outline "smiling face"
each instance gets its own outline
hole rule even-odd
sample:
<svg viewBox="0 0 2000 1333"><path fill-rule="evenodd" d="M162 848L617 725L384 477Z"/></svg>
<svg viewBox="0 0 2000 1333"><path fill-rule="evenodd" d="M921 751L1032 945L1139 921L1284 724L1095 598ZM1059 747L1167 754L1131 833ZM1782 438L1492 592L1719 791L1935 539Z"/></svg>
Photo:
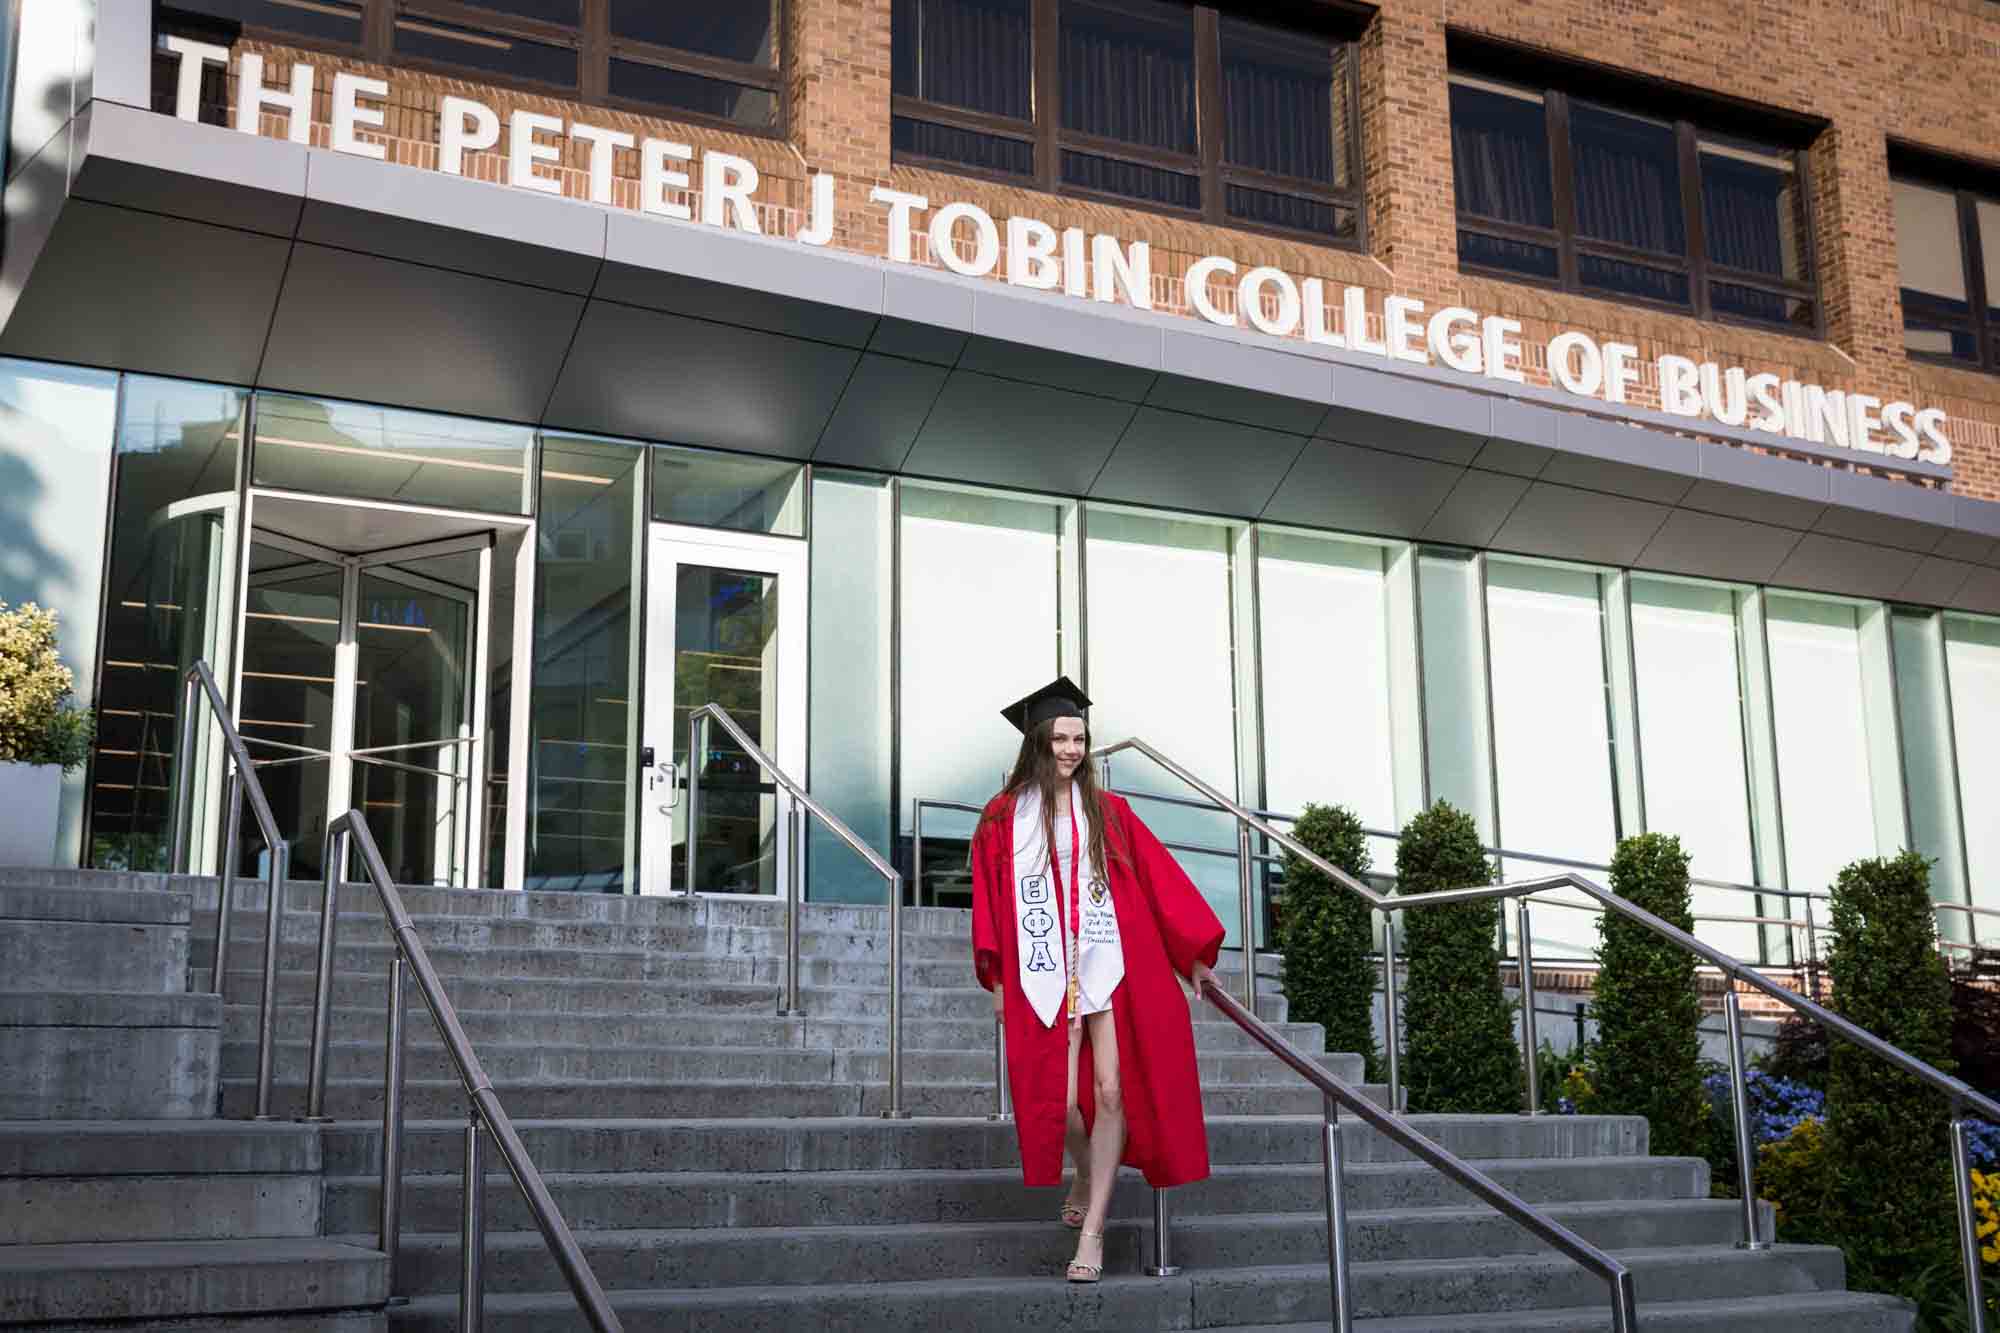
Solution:
<svg viewBox="0 0 2000 1333"><path fill-rule="evenodd" d="M1069 780L1083 761L1087 752L1086 725L1083 719L1078 717L1060 717L1052 722L1051 749L1056 763L1059 778L1065 781Z"/></svg>

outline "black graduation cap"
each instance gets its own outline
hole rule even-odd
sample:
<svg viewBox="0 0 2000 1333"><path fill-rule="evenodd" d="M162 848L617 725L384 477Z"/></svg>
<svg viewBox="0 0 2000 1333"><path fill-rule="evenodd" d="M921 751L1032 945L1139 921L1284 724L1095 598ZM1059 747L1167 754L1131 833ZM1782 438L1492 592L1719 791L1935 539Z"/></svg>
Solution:
<svg viewBox="0 0 2000 1333"><path fill-rule="evenodd" d="M1001 710L1004 717L1024 735L1043 722L1062 717L1084 717L1091 701L1066 675L1059 678Z"/></svg>

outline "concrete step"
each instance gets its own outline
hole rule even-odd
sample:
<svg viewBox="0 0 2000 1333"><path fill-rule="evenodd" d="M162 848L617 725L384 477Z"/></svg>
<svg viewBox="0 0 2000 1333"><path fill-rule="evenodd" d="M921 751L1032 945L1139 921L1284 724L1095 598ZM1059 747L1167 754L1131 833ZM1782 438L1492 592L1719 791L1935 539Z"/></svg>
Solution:
<svg viewBox="0 0 2000 1333"><path fill-rule="evenodd" d="M1326 1319L1329 1301L1324 1261L1315 1264L1252 1267L1158 1279L1115 1273L1096 1285L1076 1287L1058 1276L953 1278L901 1282L624 1291L614 1299L628 1333L683 1330L687 1333L792 1333L807 1327L830 1333L925 1333L943 1327L970 1333L1037 1327L1104 1330L1209 1328L1255 1321ZM1537 1255L1481 1260L1416 1260L1358 1264L1353 1269L1360 1314L1428 1317L1471 1309L1496 1311L1583 1308L1602 1295L1604 1284L1566 1259ZM1842 1265L1837 1251L1793 1246L1754 1253L1704 1247L1623 1251L1618 1256L1633 1268L1641 1302L1667 1302L1699 1290L1707 1299L1764 1298L1776 1291L1810 1293L1837 1289ZM488 1333L538 1333L585 1328L567 1291L489 1296L485 1312ZM455 1325L455 1296L431 1295L390 1310L390 1326L400 1332L442 1333Z"/></svg>
<svg viewBox="0 0 2000 1333"><path fill-rule="evenodd" d="M887 1082L890 1053L882 1050L843 1050L536 1041L531 1036L524 1040L479 1042L474 1045L481 1065L497 1084L539 1081L823 1082L842 1085ZM908 1083L974 1084L991 1089L995 1071L990 1041L984 1050L941 1051L905 1048L903 1070ZM1288 1067L1261 1050L1197 1053L1197 1071L1204 1085L1278 1085L1303 1088L1302 1079ZM333 1041L326 1048L329 1080L380 1079L384 1068L384 1044L379 1035L375 1040ZM447 1049L436 1040L407 1043L405 1077L417 1081L444 1079L454 1071ZM226 1079L249 1079L256 1074L257 1048L252 1043L230 1043L223 1048L223 1074ZM1333 1077L1357 1084L1365 1077L1361 1056L1322 1053L1316 1059ZM276 1069L295 1070L310 1067L310 1046L303 1042L279 1042L276 1047Z"/></svg>
<svg viewBox="0 0 2000 1333"><path fill-rule="evenodd" d="M571 1078L563 1080L507 1080L494 1084L509 1115L525 1118L558 1117L587 1109L603 1116L662 1119L723 1118L734 1116L831 1117L876 1115L888 1108L887 1083L775 1082L754 1079L700 1082ZM1320 1093L1301 1081L1290 1084L1212 1084L1203 1088L1203 1105L1209 1115L1279 1116L1308 1114L1321 1106ZM918 1082L905 1079L903 1108L919 1117L968 1117L986 1114L995 1102L989 1082ZM380 1078L327 1079L325 1113L336 1119L379 1118L383 1099ZM409 1079L405 1086L405 1115L423 1118L447 1117L462 1113L466 1104L461 1084L455 1078ZM303 1115L305 1106L304 1068L285 1070L273 1089L272 1112L280 1116ZM251 1115L256 1105L253 1079L225 1079L222 1102L224 1116ZM1380 1106L1386 1104L1385 1085L1356 1085Z"/></svg>
<svg viewBox="0 0 2000 1333"><path fill-rule="evenodd" d="M184 990L189 958L189 905L184 895L119 888L57 888L32 883L0 885L0 984L15 992L69 991L162 993Z"/></svg>
<svg viewBox="0 0 2000 1333"><path fill-rule="evenodd" d="M387 1298L387 1260L379 1251L313 1238L239 1241L193 1241L0 1247L0 1322L46 1322L308 1312L378 1306Z"/></svg>
<svg viewBox="0 0 2000 1333"><path fill-rule="evenodd" d="M1019 1169L1015 1126L982 1118L887 1120L878 1118L538 1119L521 1115L514 1123L532 1159L543 1173L674 1171L740 1172L984 1170ZM1416 1116L1407 1119L1417 1131L1467 1160L1643 1158L1647 1126L1640 1117ZM1319 1163L1322 1119L1314 1116L1210 1116L1207 1125L1211 1159L1217 1165ZM456 1173L462 1169L463 1115L406 1122L403 1153L407 1173ZM344 1120L322 1127L325 1168L329 1176L361 1176L379 1173L380 1123ZM1411 1162L1410 1154L1352 1117L1341 1122L1349 1163Z"/></svg>
<svg viewBox="0 0 2000 1333"><path fill-rule="evenodd" d="M1012 1276L1027 1278L1059 1272L1075 1251L1075 1235L1048 1217L1030 1221L752 1228L580 1231L576 1236L600 1281L609 1289L710 1288ZM1453 1258L1471 1262L1502 1256L1535 1254L1545 1248L1519 1226L1489 1209L1434 1208L1352 1213L1349 1232L1351 1262ZM1325 1214L1316 1211L1177 1217L1172 1237L1176 1261L1192 1271L1215 1272L1249 1266L1325 1263ZM1736 1214L1729 1199L1557 1204L1547 1210L1582 1237L1607 1249L1726 1246L1735 1238ZM563 1279L538 1230L488 1232L486 1274L489 1293L560 1290ZM458 1233L404 1231L398 1257L398 1295L455 1292L460 1276ZM1121 1220L1107 1225L1105 1262L1113 1272L1139 1273L1150 1247L1151 1222Z"/></svg>
<svg viewBox="0 0 2000 1333"><path fill-rule="evenodd" d="M0 1120L105 1119L191 1119L215 1114L221 1003L215 995L126 991L92 992L54 989L0 993ZM18 981L0 968L0 984L15 987ZM175 989L183 983L175 972Z"/></svg>
<svg viewBox="0 0 2000 1333"><path fill-rule="evenodd" d="M702 1046L706 1045L811 1050L887 1050L887 1021L869 1018L786 1018L775 1013L679 1014L633 1015L616 1011L571 1013L548 1010L460 1010L460 1020L470 1038L482 1052L486 1042L532 1039L556 1043ZM903 1031L906 1049L990 1051L995 1031L990 1017L905 1020ZM1221 1053L1264 1050L1253 1039L1206 1004L1192 1011L1197 1050ZM384 1028L383 1004L335 1006L328 1021L331 1039L381 1042ZM223 1012L224 1043L255 1041L259 1015L255 1004L227 1005ZM308 1004L282 1005L275 1018L275 1033L280 1041L304 1041L309 1035L312 1015ZM1324 1032L1317 1024L1289 1023L1275 1024L1282 1037L1304 1050L1316 1053L1324 1048ZM406 1029L412 1042L436 1035L427 1011L419 1002L409 1010Z"/></svg>
<svg viewBox="0 0 2000 1333"><path fill-rule="evenodd" d="M1916 1312L1900 1298L1872 1293L1838 1291L1794 1293L1724 1300L1642 1301L1638 1311L1645 1330L1686 1330L1702 1333L1914 1333ZM1610 1316L1602 1305L1584 1308L1357 1320L1355 1333L1603 1333L1611 1328ZM1334 1333L1325 1321L1211 1328L1207 1333Z"/></svg>
<svg viewBox="0 0 2000 1333"><path fill-rule="evenodd" d="M274 1315L227 1315L121 1321L110 1325L97 1321L77 1323L67 1321L33 1326L36 1333L388 1333L387 1315L379 1310L342 1310L318 1312L292 1311Z"/></svg>
<svg viewBox="0 0 2000 1333"><path fill-rule="evenodd" d="M863 1225L893 1217L913 1226L972 1221L1047 1222L1058 1202L1052 1191L1023 1189L1018 1168L880 1172L747 1172L657 1171L545 1173L545 1180L570 1225L588 1230ZM1706 1199L1708 1170L1700 1160L1615 1157L1575 1160L1501 1159L1484 1164L1488 1174L1532 1203ZM1177 1189L1172 1197L1176 1217L1315 1211L1323 1206L1322 1174L1317 1163L1218 1166L1208 1179ZM1356 1210L1474 1207L1472 1197L1425 1164L1408 1162L1358 1165L1348 1171L1348 1206ZM404 1177L403 1224L413 1232L448 1232L456 1225L463 1184L460 1174L432 1173ZM378 1175L328 1178L323 1219L325 1234L365 1232L375 1225L379 1200ZM510 1177L500 1172L488 1177L488 1226L495 1231L527 1230L535 1224ZM1152 1192L1135 1173L1124 1172L1113 1197L1112 1217L1139 1221L1151 1217Z"/></svg>

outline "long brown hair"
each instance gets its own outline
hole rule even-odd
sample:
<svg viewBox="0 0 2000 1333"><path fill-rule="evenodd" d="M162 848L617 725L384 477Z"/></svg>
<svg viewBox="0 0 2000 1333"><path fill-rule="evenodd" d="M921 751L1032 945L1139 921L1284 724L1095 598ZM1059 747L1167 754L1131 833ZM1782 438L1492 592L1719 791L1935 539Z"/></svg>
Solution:
<svg viewBox="0 0 2000 1333"><path fill-rule="evenodd" d="M1055 843L1055 806L1060 778L1053 750L1054 718L1031 727L1024 735L1014 765L1000 795L1017 798L1031 787L1041 793L1045 843L1050 850L1051 860L1060 866L1061 858ZM1083 811L1090 826L1090 858L1100 874L1108 872L1107 850L1121 865L1127 861L1118 840L1107 838L1106 825L1093 760L1089 754L1090 736L1087 722L1084 739L1086 754L1073 775Z"/></svg>

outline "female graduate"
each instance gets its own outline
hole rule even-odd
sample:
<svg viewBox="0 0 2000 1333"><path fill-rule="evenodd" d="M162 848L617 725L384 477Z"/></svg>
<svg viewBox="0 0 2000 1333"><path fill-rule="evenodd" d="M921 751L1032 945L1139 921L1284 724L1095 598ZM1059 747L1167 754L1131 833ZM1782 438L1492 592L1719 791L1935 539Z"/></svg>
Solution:
<svg viewBox="0 0 2000 1333"><path fill-rule="evenodd" d="M1060 1220L1081 1232L1068 1280L1095 1283L1102 1275L1105 1221L1120 1160L1139 1168L1157 1189L1207 1177L1209 1160L1188 1003L1175 974L1200 987L1210 976L1225 931L1215 914L1162 845L1122 798L1099 790L1088 755L1087 698L1065 676L1002 711L1024 737L1006 788L988 803L972 844L974 959L979 981L992 992L1003 1030L1025 1184L1059 1185L1064 1145L1076 1169Z"/></svg>

